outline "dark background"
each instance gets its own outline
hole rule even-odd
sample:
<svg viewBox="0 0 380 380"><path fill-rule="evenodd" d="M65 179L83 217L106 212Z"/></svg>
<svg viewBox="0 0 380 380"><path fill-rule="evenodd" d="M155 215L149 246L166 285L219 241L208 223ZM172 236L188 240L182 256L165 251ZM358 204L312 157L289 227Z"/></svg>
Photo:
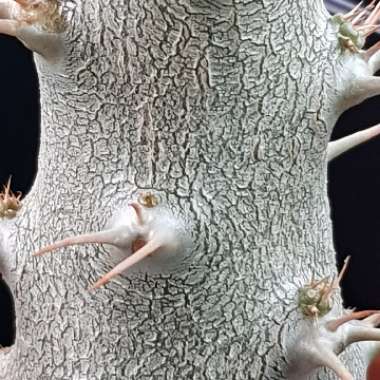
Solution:
<svg viewBox="0 0 380 380"><path fill-rule="evenodd" d="M352 255L351 263L343 282L343 294L346 306L362 309L380 308L380 138L376 138L338 158L330 164L329 177L329 189L334 227L335 243L338 255L338 267L347 255ZM27 193L31 186L36 172L39 128L39 114L38 83L31 55L20 43L13 39L0 35L0 49L1 53L0 66L1 83L0 92L1 105L0 110L1 145L0 154L0 184L5 183L12 174L12 188ZM332 140L376 124L380 122L380 98L373 98L345 113L340 119L334 131ZM6 346L11 344L14 338L14 330L13 326L14 316L12 298L8 288L4 282L0 280L0 345ZM346 0L331 0L327 4L331 11L347 10L350 5Z"/></svg>
<svg viewBox="0 0 380 380"><path fill-rule="evenodd" d="M0 184L5 184L11 174L12 176L12 189L16 191L21 190L23 194L27 193L31 186L36 172L39 129L39 107L38 82L31 54L22 44L12 38L0 35L0 76L1 80L0 89ZM12 297L4 281L0 280L0 346L8 346L13 343L15 331L14 326L14 311Z"/></svg>

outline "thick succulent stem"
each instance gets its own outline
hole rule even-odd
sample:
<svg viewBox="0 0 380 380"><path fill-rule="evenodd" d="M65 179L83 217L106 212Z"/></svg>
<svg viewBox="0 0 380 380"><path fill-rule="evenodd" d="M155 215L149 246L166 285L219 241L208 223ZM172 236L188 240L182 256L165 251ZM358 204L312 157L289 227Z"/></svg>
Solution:
<svg viewBox="0 0 380 380"><path fill-rule="evenodd" d="M62 11L68 22L64 34L49 33L32 24L21 39L34 51L40 81L42 118L39 174L12 228L10 245L17 264L17 279L13 290L16 298L17 336L15 345L0 361L1 376L17 380L43 378L55 379L70 378L260 379L284 380L291 361L285 342L295 336L300 322L297 307L297 290L316 273L323 278L336 271L329 208L326 192L326 151L331 130L343 107L367 97L354 80L371 74L363 55L341 50L337 25L332 22L320 1L309 0L227 1L166 1L160 0L111 2L100 0L82 2L62 1ZM115 253L110 247L80 246L76 255L57 254L36 258L31 254L45 244L89 231L100 231L140 193L148 191L158 195L164 206L143 215L140 225L148 224L146 245L139 251L146 264L141 273L126 273L95 292L86 292L88 285L112 268ZM357 379L365 372L358 348L350 348L338 358ZM325 380L336 378L328 369L311 367L303 375ZM154 241L157 230L165 239L161 255L149 254L163 243ZM348 372L337 369L338 374L348 377ZM355 69L358 61L364 70ZM339 311L340 297L335 299Z"/></svg>

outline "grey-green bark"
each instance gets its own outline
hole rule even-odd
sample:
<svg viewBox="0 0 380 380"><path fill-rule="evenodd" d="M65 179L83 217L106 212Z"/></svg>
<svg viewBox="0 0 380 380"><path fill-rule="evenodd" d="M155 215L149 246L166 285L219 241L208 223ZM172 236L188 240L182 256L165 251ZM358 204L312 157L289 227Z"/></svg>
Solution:
<svg viewBox="0 0 380 380"><path fill-rule="evenodd" d="M10 236L2 258L2 268L12 286L16 302L17 338L14 347L0 359L0 378L17 380L30 379L286 379L286 340L298 324L297 290L313 276L322 277L336 273L326 186L326 151L330 133L349 93L346 81L352 73L342 62L335 31L320 0L211 1L159 0L72 1L73 13L64 36L65 57L59 62L35 56L40 80L42 125L38 176L18 218L10 224ZM88 292L87 287L111 268L115 260L107 247L86 246L71 248L37 259L31 256L40 246L76 233L99 230L141 190L153 190L166 206L185 219L193 244L191 264L165 275L125 274L98 291ZM363 378L363 364L357 349L349 348L341 356L357 380ZM334 379L332 372L321 369L312 379Z"/></svg>

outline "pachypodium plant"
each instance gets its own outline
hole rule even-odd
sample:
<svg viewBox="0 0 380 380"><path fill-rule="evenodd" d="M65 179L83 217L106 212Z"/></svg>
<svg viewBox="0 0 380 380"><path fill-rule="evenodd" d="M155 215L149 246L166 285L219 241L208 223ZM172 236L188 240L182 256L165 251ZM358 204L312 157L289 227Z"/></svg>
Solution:
<svg viewBox="0 0 380 380"><path fill-rule="evenodd" d="M340 113L370 97L380 94L380 78L373 75L380 67L380 44L365 49L366 38L379 29L380 3L356 6L349 14L330 16L321 0L190 0L86 0L1 0L0 5L0 32L16 37L34 53L41 94L41 140L36 181L14 218L1 222L0 269L14 293L17 322L15 345L0 353L0 378L9 379L299 379L364 379L366 363L364 347L350 343L380 340L376 326L380 321L380 313L375 310L358 311L344 310L338 289L343 270L336 280L329 280L336 270L326 181L327 161L380 133L379 125L329 144L332 129Z"/></svg>

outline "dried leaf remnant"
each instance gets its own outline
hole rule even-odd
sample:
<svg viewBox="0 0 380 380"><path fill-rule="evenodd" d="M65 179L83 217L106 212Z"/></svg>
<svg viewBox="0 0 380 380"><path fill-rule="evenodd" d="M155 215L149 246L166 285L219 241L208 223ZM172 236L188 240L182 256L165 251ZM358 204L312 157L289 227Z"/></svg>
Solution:
<svg viewBox="0 0 380 380"><path fill-rule="evenodd" d="M10 187L11 183L11 176L6 185L3 186L3 190L0 194L0 218L12 219L16 216L22 205L21 200L22 192L13 193Z"/></svg>

